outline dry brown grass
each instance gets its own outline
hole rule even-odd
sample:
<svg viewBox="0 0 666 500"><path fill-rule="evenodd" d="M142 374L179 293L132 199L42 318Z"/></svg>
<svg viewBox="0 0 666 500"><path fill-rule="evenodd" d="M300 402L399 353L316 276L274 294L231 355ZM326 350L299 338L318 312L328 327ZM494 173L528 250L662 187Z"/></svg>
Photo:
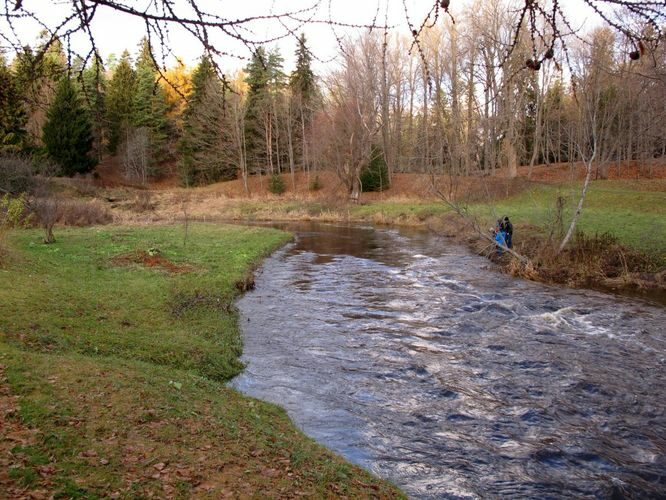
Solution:
<svg viewBox="0 0 666 500"><path fill-rule="evenodd" d="M98 200L85 201L76 199L69 199L59 203L57 222L63 225L85 227L83 226L104 225L113 222L113 215L104 203Z"/></svg>
<svg viewBox="0 0 666 500"><path fill-rule="evenodd" d="M609 165L608 174L608 179L612 180L653 179L666 179L666 159L655 159L643 161L633 161L613 162ZM531 180L540 182L555 183L577 181L581 181L585 178L586 172L583 162L577 162L572 164L566 163L543 165L537 165L533 169ZM518 169L518 176L527 178L529 167L523 166Z"/></svg>

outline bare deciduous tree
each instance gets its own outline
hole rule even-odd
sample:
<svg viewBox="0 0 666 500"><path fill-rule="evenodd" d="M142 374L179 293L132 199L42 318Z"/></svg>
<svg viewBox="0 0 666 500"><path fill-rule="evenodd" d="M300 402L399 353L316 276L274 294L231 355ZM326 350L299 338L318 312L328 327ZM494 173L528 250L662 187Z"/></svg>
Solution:
<svg viewBox="0 0 666 500"><path fill-rule="evenodd" d="M137 181L142 185L146 185L149 177L151 160L150 130L146 127L129 128L126 133L126 137L120 149L121 151L124 174L127 179Z"/></svg>
<svg viewBox="0 0 666 500"><path fill-rule="evenodd" d="M326 128L322 133L320 153L335 167L339 178L346 186L350 201L357 203L360 198L361 189L360 176L362 168L369 163L373 144L377 141L380 128L379 113L379 91L380 85L378 80L380 76L379 63L375 57L377 40L369 36L364 38L357 44L346 47L342 69L332 75L328 83L328 98L323 115Z"/></svg>

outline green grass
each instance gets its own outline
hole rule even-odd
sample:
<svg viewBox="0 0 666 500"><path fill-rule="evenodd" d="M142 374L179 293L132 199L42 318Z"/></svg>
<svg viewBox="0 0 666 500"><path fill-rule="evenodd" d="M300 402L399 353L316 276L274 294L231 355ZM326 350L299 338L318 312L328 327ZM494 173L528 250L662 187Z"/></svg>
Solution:
<svg viewBox="0 0 666 500"><path fill-rule="evenodd" d="M0 364L8 365L7 378L15 393L20 396L22 421L36 431L31 442L14 447L11 452L21 464L10 469L9 476L21 487L44 490L43 480L56 498L107 498L112 492L121 498L173 497L188 498L205 494L217 499L226 492L235 496L267 497L303 495L320 498L343 494L353 497L367 497L375 493L385 498L402 496L395 488L337 457L298 431L281 407L244 397L221 383L198 376L194 373L137 361L69 354L49 354L25 351L0 343Z"/></svg>
<svg viewBox="0 0 666 500"><path fill-rule="evenodd" d="M39 232L14 233L12 244L21 251L23 261L3 271L2 276L12 287L0 287L0 302L9 314L0 314L0 331L5 332L7 342L49 352L76 352L141 360L195 371L211 378L223 380L234 376L242 367L238 361L241 345L233 303L237 293L235 285L262 256L286 240L286 235L275 230L195 225L190 228L186 244L182 227L155 227L138 230L116 229L75 229L58 231L58 241L52 245L42 245ZM193 271L175 274L129 262L123 265L116 263L113 258L133 251L158 249L161 256L177 264L187 263Z"/></svg>
<svg viewBox="0 0 666 500"><path fill-rule="evenodd" d="M13 400L3 400L5 382L18 397L19 411L8 413L8 432L21 433L20 439L0 441L0 455L14 458L6 477L16 485L11 490L0 471L0 497L24 494L23 488L49 492L57 498L91 498L115 496L122 498L220 496L266 497L303 495L313 497L402 497L395 487L342 460L297 431L281 408L242 396L222 383L240 371L241 342L233 300L239 293L236 283L244 281L260 258L287 240L290 235L273 229L193 224L185 243L183 226L57 230L57 244L42 245L39 231L11 232L9 262L0 272L0 400L6 408ZM116 258L148 249L189 272L174 273Z"/></svg>
<svg viewBox="0 0 666 500"><path fill-rule="evenodd" d="M621 244L634 249L663 258L666 254L666 193L658 191L646 191L644 183L625 181L594 181L591 185L584 203L582 213L577 228L590 235L608 233L616 236ZM529 189L514 197L503 200L493 205L477 205L472 208L487 221L490 228L496 218L507 214L517 227L516 238L520 237L520 226L527 224L542 227L549 227L556 220L556 201L559 195L564 198L563 221L566 229L579 198L582 187L580 183L558 186L540 185Z"/></svg>

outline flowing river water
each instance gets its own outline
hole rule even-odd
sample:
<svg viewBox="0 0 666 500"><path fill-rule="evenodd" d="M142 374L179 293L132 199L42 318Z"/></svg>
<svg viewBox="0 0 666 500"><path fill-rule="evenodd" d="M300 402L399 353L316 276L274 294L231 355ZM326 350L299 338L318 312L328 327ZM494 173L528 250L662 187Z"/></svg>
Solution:
<svg viewBox="0 0 666 500"><path fill-rule="evenodd" d="M592 291L559 288L512 278L494 271L487 261L446 239L423 232L304 224L282 226L296 233L296 241L267 259L256 277L256 288L238 301L243 323L245 371L232 384L245 393L281 405L305 433L352 461L399 485L412 498L528 497L533 498L598 497L596 498L666 497L666 308Z"/></svg>

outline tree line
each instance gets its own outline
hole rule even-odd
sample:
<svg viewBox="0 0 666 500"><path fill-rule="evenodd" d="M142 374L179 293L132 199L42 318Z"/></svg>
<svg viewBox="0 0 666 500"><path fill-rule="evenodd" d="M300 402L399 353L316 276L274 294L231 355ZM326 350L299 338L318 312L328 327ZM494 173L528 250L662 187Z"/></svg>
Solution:
<svg viewBox="0 0 666 500"><path fill-rule="evenodd" d="M26 47L10 62L0 56L0 153L18 152L45 156L57 164L64 175L89 173L104 155L119 156L127 178L145 183L164 174L164 166L175 164L184 186L200 185L258 172L270 174L308 168L305 138L319 97L305 36L298 38L295 69L289 76L284 72L282 55L276 50L257 49L246 68L238 72L232 80L221 77L213 60L205 55L192 70L180 62L165 71L154 62L147 39L143 40L134 59L127 50L117 59L112 56L105 66L97 59L86 65L80 60L68 61L61 44L52 44L38 60L34 55L41 50Z"/></svg>
<svg viewBox="0 0 666 500"><path fill-rule="evenodd" d="M613 164L619 169L625 160L649 161L666 155L666 131L661 124L666 116L666 51L663 43L637 49L621 32L602 27L572 38L567 45L534 40L528 27L515 35L515 16L501 0L478 2L454 23L439 24L421 29L417 50L411 36L371 29L352 39L340 40L338 61L322 76L312 72L313 55L304 36L298 37L295 69L287 75L280 51L258 47L245 67L230 77L221 77L213 59L205 55L192 70L180 63L169 69L159 68L145 39L133 59L127 51L116 61L69 61L59 44L53 44L37 59L29 47L16 54L12 62L0 61L0 149L47 154L67 175L89 171L104 154L118 155L127 177L143 183L164 174L165 167L176 165L182 183L188 187L241 177L246 190L249 175L291 174L334 169L354 201L368 183L361 180L370 165L379 173L378 188L388 185L394 172L422 172L461 175L492 175L502 170L514 176L518 166L583 161L595 156L595 177L606 178ZM507 47L514 47L507 59Z"/></svg>

